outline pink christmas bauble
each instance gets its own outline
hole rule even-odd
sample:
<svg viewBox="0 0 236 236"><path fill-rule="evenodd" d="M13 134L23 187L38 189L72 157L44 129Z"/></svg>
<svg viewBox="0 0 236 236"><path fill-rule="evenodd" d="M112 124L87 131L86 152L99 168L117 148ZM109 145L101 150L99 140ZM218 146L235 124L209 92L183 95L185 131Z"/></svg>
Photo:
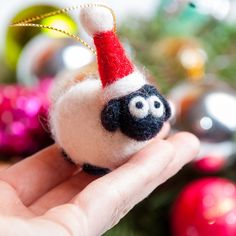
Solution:
<svg viewBox="0 0 236 236"><path fill-rule="evenodd" d="M49 131L45 128L47 125L47 115L49 103L49 99L46 95L50 85L49 81L44 81L34 88L28 88L17 85L4 85L0 86L0 156L6 158L14 156L24 156L29 155L47 145L51 142Z"/></svg>
<svg viewBox="0 0 236 236"><path fill-rule="evenodd" d="M214 177L198 180L187 186L180 194L174 205L172 213L172 221L173 235L176 236L212 236L210 235L219 236L236 236L236 185L228 180Z"/></svg>

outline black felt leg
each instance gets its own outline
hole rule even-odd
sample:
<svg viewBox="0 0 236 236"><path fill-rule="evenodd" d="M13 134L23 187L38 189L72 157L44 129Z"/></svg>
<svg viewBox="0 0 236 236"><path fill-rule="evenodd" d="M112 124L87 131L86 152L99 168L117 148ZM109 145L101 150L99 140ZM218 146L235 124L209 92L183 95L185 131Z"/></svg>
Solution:
<svg viewBox="0 0 236 236"><path fill-rule="evenodd" d="M95 166L88 164L84 164L82 168L83 168L83 171L91 175L100 176L102 176L109 173L110 171L111 173L111 170L107 168L104 168Z"/></svg>
<svg viewBox="0 0 236 236"><path fill-rule="evenodd" d="M63 158L71 164L76 165L73 161L62 148L61 154L62 153Z"/></svg>
<svg viewBox="0 0 236 236"><path fill-rule="evenodd" d="M83 171L91 175L100 176L102 176L109 173L110 171L111 173L111 170L107 168L104 168L91 165L86 163L82 167ZM61 151L62 155L63 158L70 163L74 165L76 165L67 153L62 149Z"/></svg>

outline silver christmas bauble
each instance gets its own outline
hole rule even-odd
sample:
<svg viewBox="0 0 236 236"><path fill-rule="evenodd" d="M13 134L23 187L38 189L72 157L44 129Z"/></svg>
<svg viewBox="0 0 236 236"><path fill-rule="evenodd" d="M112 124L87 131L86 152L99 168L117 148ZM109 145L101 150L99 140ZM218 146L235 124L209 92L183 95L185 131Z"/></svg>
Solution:
<svg viewBox="0 0 236 236"><path fill-rule="evenodd" d="M204 80L196 82L191 82L191 81L180 84L173 89L169 95L174 107L174 116L172 119L173 125L176 130L187 131L191 132L199 138L201 142L201 146L200 151L194 162L195 167L202 172L212 173L220 171L222 168L226 167L235 161L236 155L236 145L235 141L236 131L236 91L224 83L212 78L208 78Z"/></svg>
<svg viewBox="0 0 236 236"><path fill-rule="evenodd" d="M224 83L214 79L210 78L203 81L197 82L186 82L181 84L174 88L170 94L170 99L174 102L176 110L175 125L177 129L190 131L196 135L202 140L209 142L221 142L233 139L236 132L236 91Z"/></svg>
<svg viewBox="0 0 236 236"><path fill-rule="evenodd" d="M91 51L72 39L64 38L50 38L44 35L38 35L29 42L25 47L19 59L17 70L17 76L20 82L27 85L31 85L41 79L49 78L53 78L59 73L65 70L69 70L69 71L78 69L92 62L95 58Z"/></svg>

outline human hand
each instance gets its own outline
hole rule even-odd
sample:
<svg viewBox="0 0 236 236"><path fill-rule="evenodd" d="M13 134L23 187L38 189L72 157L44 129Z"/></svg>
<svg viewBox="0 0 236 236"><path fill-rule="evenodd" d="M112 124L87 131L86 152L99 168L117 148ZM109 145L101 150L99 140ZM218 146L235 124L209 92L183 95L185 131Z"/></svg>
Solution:
<svg viewBox="0 0 236 236"><path fill-rule="evenodd" d="M139 202L148 196L154 189L176 173L188 162L193 159L198 150L199 142L193 135L186 133L179 133L172 136L165 140L161 139L167 135L169 125L165 125L165 127L159 135L147 147L136 154L126 163L117 169L106 175L100 178L89 175L80 170L73 165L63 159L60 149L54 145L0 172L0 235L9 236L29 236L33 235L56 236L76 236L80 235L87 236L100 235L119 222L122 217Z"/></svg>

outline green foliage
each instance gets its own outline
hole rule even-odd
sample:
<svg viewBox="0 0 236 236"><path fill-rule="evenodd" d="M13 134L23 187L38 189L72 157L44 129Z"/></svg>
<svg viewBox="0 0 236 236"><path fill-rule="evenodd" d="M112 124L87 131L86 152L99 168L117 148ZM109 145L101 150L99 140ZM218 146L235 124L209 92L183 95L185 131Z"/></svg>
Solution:
<svg viewBox="0 0 236 236"><path fill-rule="evenodd" d="M172 37L187 38L192 38L199 42L208 57L206 65L206 73L215 74L220 79L224 80L236 87L236 80L235 76L236 66L236 46L234 42L236 38L236 26L227 24L223 21L218 21L208 16L199 14L195 9L187 6L177 14L169 15L162 7L150 21L144 21L136 19L130 19L121 29L120 34L124 37L128 39L132 47L136 53L136 59L149 70L153 74L162 90L167 91L173 87L180 79L186 79L185 73L182 69L175 67L173 68L173 64L165 58L155 54L155 45L162 40Z"/></svg>

